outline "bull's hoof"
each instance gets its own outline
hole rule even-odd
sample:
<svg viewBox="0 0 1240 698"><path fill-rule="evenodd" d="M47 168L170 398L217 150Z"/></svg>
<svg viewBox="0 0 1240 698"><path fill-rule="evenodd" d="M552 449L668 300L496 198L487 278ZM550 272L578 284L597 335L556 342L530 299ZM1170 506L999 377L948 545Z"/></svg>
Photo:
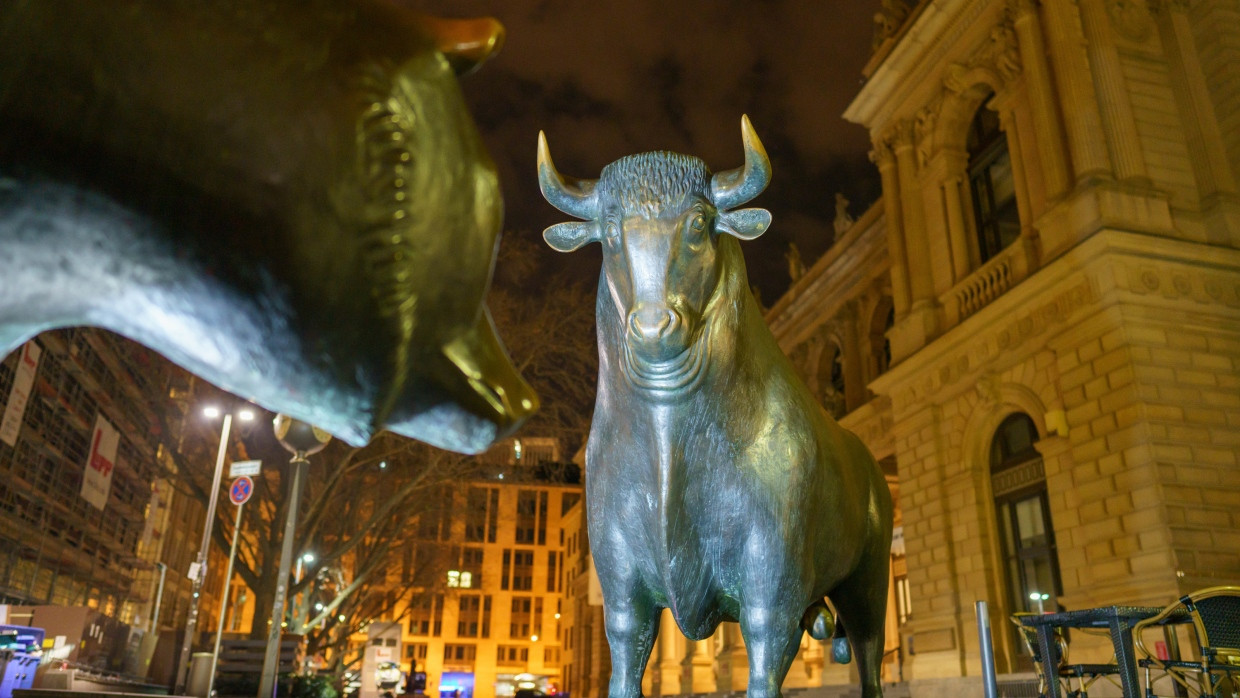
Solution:
<svg viewBox="0 0 1240 698"><path fill-rule="evenodd" d="M846 637L835 637L832 642L832 656L835 663L840 664L846 664L850 662L852 658L850 645Z"/></svg>

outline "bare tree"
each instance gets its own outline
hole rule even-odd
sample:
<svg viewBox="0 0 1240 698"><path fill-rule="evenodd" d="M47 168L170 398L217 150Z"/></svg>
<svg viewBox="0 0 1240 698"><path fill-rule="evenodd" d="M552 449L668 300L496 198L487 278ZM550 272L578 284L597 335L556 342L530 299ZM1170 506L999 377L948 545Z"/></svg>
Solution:
<svg viewBox="0 0 1240 698"><path fill-rule="evenodd" d="M495 281L487 300L499 330L515 364L539 395L542 406L521 432L556 437L570 455L583 445L592 412L597 375L594 288L580 277L569 276L547 263L548 252L536 236L509 233L504 236L498 260Z"/></svg>

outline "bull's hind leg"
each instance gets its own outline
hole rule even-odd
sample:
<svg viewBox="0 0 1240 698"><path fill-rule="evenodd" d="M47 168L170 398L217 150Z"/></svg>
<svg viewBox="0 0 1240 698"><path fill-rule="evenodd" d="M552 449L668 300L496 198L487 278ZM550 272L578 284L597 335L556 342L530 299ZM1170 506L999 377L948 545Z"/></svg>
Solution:
<svg viewBox="0 0 1240 698"><path fill-rule="evenodd" d="M614 595L604 597L604 610L607 639L609 643L612 663L612 671L609 687L609 696L616 698L639 698L641 694L641 680L658 631L658 622L661 609L655 606L643 595L640 594L613 601Z"/></svg>
<svg viewBox="0 0 1240 698"><path fill-rule="evenodd" d="M853 573L828 594L839 616L856 660L862 686L862 698L882 698L881 665L883 655L890 559L886 550L880 549L870 551ZM842 635L837 627L836 641L840 640Z"/></svg>
<svg viewBox="0 0 1240 698"><path fill-rule="evenodd" d="M740 624L748 656L749 670L747 698L778 698L781 694L780 688L799 649L803 630L800 623L800 614L781 607L780 600L773 600L764 604L743 607L741 611Z"/></svg>

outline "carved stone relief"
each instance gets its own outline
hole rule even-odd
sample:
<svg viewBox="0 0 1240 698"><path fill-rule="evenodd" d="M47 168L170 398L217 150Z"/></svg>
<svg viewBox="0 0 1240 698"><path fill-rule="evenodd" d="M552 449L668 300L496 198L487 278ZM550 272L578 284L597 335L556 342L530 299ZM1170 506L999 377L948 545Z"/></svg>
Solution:
<svg viewBox="0 0 1240 698"><path fill-rule="evenodd" d="M1149 37L1152 27L1149 9L1144 0L1107 0L1106 5L1108 15L1118 34L1123 37L1135 41L1144 41Z"/></svg>

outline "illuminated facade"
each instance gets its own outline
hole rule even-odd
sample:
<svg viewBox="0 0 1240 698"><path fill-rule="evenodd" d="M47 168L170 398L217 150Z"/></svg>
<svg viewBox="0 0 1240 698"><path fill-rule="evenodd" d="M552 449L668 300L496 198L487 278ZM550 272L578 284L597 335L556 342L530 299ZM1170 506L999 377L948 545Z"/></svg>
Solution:
<svg viewBox="0 0 1240 698"><path fill-rule="evenodd" d="M884 198L855 222L767 315L776 336L818 391L845 396L841 419L897 472L908 576L897 585L903 675L913 695L981 691L973 601L989 601L1000 673L1016 676L1031 669L1005 617L1014 612L1117 604L1162 605L1190 590L1240 579L1240 468L1240 195L1240 80L1235 79L1240 33L1240 7L1225 1L930 0L885 16L864 85L844 116L870 129ZM1074 637L1073 661L1105 661L1112 653L1105 638Z"/></svg>
<svg viewBox="0 0 1240 698"><path fill-rule="evenodd" d="M561 684L563 624L561 600L566 539L562 516L581 498L580 484L563 484L544 478L547 468L559 460L554 440L522 439L503 443L482 458L493 465L493 475L457 491L451 510L419 525L419 538L442 541L451 559L442 591L425 596L404 616L402 666L407 671L411 660L428 675L426 694L451 698L458 689L462 698L488 698L511 695L520 687L554 692Z"/></svg>

